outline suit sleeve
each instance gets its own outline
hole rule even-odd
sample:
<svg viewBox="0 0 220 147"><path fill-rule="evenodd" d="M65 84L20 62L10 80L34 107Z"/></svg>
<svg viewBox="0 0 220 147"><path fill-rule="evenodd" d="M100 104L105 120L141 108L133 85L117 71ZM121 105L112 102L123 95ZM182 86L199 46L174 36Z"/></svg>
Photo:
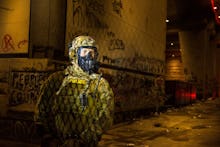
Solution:
<svg viewBox="0 0 220 147"><path fill-rule="evenodd" d="M98 89L100 102L101 102L101 109L100 109L98 114L99 116L99 121L102 129L105 131L110 128L113 124L114 110L114 97L113 92L107 81L103 78L101 78Z"/></svg>
<svg viewBox="0 0 220 147"><path fill-rule="evenodd" d="M48 116L51 112L52 110L53 100L53 96L61 84L61 79L59 75L61 74L58 72L56 73L51 74L41 87L38 100L36 107L37 107L38 115L38 120L44 124L47 124Z"/></svg>

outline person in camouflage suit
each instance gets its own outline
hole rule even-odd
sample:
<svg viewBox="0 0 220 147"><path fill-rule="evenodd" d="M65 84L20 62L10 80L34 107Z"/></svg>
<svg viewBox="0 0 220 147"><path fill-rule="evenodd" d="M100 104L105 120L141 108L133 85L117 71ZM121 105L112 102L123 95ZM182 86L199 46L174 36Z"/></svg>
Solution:
<svg viewBox="0 0 220 147"><path fill-rule="evenodd" d="M39 119L50 134L58 138L62 142L62 146L66 146L68 144L72 144L72 146L97 146L98 142L101 138L101 136L106 130L110 128L113 123L113 119L114 101L112 89L110 87L108 82L99 74L97 74L98 66L97 57L98 53L94 39L88 36L77 36L72 42L69 51L70 65L63 71L59 71L51 74L45 84L41 87L39 100L38 103Z"/></svg>

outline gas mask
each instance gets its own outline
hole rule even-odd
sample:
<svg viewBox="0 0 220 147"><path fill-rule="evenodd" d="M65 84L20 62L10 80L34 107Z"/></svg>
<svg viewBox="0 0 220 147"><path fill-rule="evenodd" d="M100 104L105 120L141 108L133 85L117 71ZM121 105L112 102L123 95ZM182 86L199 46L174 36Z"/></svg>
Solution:
<svg viewBox="0 0 220 147"><path fill-rule="evenodd" d="M78 57L78 64L84 72L87 72L88 74L97 73L97 72L99 68L99 62L97 60L98 53L96 47L90 46L82 46L78 49L77 53Z"/></svg>

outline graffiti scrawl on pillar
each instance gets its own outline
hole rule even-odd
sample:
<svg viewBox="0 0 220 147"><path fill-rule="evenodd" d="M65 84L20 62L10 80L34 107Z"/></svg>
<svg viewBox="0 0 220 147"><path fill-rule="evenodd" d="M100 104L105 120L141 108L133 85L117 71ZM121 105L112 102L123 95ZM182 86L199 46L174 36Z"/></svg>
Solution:
<svg viewBox="0 0 220 147"><path fill-rule="evenodd" d="M107 24L101 19L102 17L105 13L104 6L104 2L101 0L72 0L73 14L73 24L74 28L77 28L77 30L82 30L85 28L108 28Z"/></svg>
<svg viewBox="0 0 220 147"><path fill-rule="evenodd" d="M10 77L10 86L9 101L9 105L15 105L25 103L30 103L28 104L35 103L36 103L38 94L39 94L40 87L45 79L48 77L49 73L45 72L26 72L12 71Z"/></svg>
<svg viewBox="0 0 220 147"><path fill-rule="evenodd" d="M14 43L14 42L11 35L7 34L6 33L3 37L2 41L1 50L3 50L5 52L12 51L10 50L15 50Z"/></svg>
<svg viewBox="0 0 220 147"><path fill-rule="evenodd" d="M114 32L110 31L109 30L106 34L107 38L109 38L109 44L108 48L110 51L119 50L125 50L125 46L124 41L118 38L116 38L116 36Z"/></svg>
<svg viewBox="0 0 220 147"><path fill-rule="evenodd" d="M121 13L123 7L122 4L121 0L112 0L112 3L113 11L119 15L121 17L122 16Z"/></svg>

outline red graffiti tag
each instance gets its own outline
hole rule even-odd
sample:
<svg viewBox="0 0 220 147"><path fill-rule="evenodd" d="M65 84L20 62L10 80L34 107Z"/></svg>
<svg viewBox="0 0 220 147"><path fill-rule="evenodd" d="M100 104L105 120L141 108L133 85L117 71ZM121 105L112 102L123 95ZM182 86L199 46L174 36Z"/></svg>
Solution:
<svg viewBox="0 0 220 147"><path fill-rule="evenodd" d="M1 47L4 52L8 52L10 50L14 50L13 40L11 36L8 34L4 35L4 36L2 40L2 47Z"/></svg>
<svg viewBox="0 0 220 147"><path fill-rule="evenodd" d="M28 40L23 40L19 42L17 46L19 47L17 48L21 48L21 46L26 44L27 42L28 44Z"/></svg>

